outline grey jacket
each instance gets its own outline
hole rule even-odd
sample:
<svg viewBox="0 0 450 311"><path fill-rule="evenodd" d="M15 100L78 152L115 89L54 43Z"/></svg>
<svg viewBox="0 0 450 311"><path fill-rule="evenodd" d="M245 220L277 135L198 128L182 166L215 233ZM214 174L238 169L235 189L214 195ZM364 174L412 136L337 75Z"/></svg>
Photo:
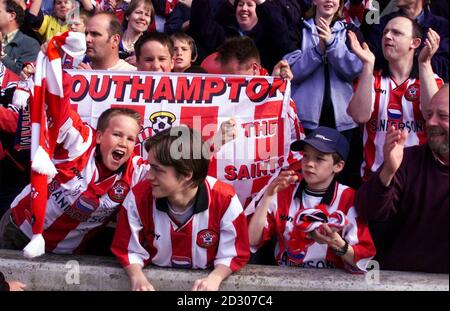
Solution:
<svg viewBox="0 0 450 311"><path fill-rule="evenodd" d="M5 67L19 75L22 70L23 64L26 62L33 62L36 60L40 47L39 43L34 39L24 34L19 30L13 39L4 49L7 55L3 58L1 60Z"/></svg>
<svg viewBox="0 0 450 311"><path fill-rule="evenodd" d="M324 62L328 62L329 66L329 71L331 91L330 95L332 100L336 122L337 130L343 131L357 127L357 125L347 113L347 107L353 93L353 80L358 77L362 69L362 63L356 55L349 51L346 45L347 32L345 23L341 21L336 21L332 28L333 41L327 46L324 54L320 53L317 47L319 40L318 36L313 34L317 34L317 32L313 18L303 21L303 26L301 48L288 54L284 57L289 63L294 76L292 80L292 97L296 104L298 115L304 127L308 129L314 129L318 127L323 101L325 84L324 77Z"/></svg>

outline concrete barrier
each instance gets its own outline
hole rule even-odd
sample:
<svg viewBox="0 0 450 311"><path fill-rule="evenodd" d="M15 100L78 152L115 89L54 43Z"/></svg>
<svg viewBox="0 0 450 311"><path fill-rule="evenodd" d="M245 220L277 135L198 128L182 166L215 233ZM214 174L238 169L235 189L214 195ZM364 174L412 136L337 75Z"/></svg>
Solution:
<svg viewBox="0 0 450 311"><path fill-rule="evenodd" d="M321 269L309 269L253 265L247 265L239 272L231 276L222 283L221 290L232 291L301 291L305 290L316 291L333 291L352 290L375 291L408 291L413 290L436 291L449 291L449 275L408 272L386 271L379 271L365 275L354 275L341 270ZM27 284L29 290L63 290L67 291L124 290L129 290L129 282L126 274L115 259L111 257L46 255L30 260L23 257L20 251L0 250L0 269L5 275L7 279L16 279ZM208 271L161 268L150 266L143 271L157 290L190 290L194 281L207 275Z"/></svg>

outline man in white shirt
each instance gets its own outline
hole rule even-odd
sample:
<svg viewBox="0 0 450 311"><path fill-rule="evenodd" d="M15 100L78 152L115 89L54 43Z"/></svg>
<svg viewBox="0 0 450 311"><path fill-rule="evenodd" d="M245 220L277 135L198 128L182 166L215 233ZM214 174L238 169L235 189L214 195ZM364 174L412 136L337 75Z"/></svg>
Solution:
<svg viewBox="0 0 450 311"><path fill-rule="evenodd" d="M100 12L90 18L86 26L86 55L90 61L79 63L78 69L111 70L135 71L137 68L131 65L119 58L119 45L123 33L121 24L113 14L105 12Z"/></svg>

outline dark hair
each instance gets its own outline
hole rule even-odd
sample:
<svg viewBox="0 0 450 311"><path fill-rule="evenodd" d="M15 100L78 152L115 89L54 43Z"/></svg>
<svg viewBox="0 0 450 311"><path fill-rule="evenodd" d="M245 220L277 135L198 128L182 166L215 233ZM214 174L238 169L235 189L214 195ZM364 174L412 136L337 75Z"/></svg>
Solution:
<svg viewBox="0 0 450 311"><path fill-rule="evenodd" d="M342 157L337 153L335 152L336 153L331 153L332 158L333 160L333 164L336 164L340 162L341 161L343 161Z"/></svg>
<svg viewBox="0 0 450 311"><path fill-rule="evenodd" d="M169 37L173 40L171 41L174 42L174 40L185 41L187 42L191 50L191 61L195 61L198 55L197 48L195 42L193 38L187 34L183 32L177 32L173 34Z"/></svg>
<svg viewBox="0 0 450 311"><path fill-rule="evenodd" d="M22 7L14 1L12 0L5 0L4 3L6 12L11 13L15 13L16 16L15 19L16 22L19 27L22 26L24 19L24 11Z"/></svg>
<svg viewBox="0 0 450 311"><path fill-rule="evenodd" d="M101 132L103 132L108 128L110 119L116 116L121 115L127 116L134 119L137 123L140 126L142 122L142 118L140 114L134 110L127 108L112 108L105 110L100 116L97 123L97 130Z"/></svg>
<svg viewBox="0 0 450 311"><path fill-rule="evenodd" d="M109 19L109 26L107 30L109 38L117 34L122 38L123 34L122 26L120 22L116 16L112 13L110 12L102 11L94 14L91 18L101 15L106 15Z"/></svg>
<svg viewBox="0 0 450 311"><path fill-rule="evenodd" d="M151 0L131 0L131 1L124 14L123 25L123 30L126 30L128 26L128 18L139 5L143 2L146 6L150 7L150 18L151 16L150 22L154 21L155 17L155 10L154 8Z"/></svg>
<svg viewBox="0 0 450 311"><path fill-rule="evenodd" d="M192 173L191 185L194 187L201 185L207 176L209 166L210 158L207 146L197 132L186 126L176 126L159 132L145 142L145 148L148 152L152 152L158 162L165 166L169 166L174 168L178 175L187 176ZM173 152L177 152L177 157L173 157Z"/></svg>
<svg viewBox="0 0 450 311"><path fill-rule="evenodd" d="M153 32L146 32L136 41L135 46L135 54L137 59L139 59L141 54L141 49L144 44L151 41L155 41L160 43L168 48L171 58L173 57L174 52L173 43L169 36L165 33Z"/></svg>
<svg viewBox="0 0 450 311"><path fill-rule="evenodd" d="M260 55L257 47L253 39L247 36L240 37L233 37L228 39L223 43L219 46L217 50L218 54L217 60L223 64L225 64L233 60L233 59L237 59L240 65L244 64L250 60L256 60L260 65Z"/></svg>

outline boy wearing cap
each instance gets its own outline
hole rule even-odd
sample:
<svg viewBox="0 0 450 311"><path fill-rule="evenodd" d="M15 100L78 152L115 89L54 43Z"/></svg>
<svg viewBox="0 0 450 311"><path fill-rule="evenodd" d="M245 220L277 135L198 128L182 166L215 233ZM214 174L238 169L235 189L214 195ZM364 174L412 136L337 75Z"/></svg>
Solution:
<svg viewBox="0 0 450 311"><path fill-rule="evenodd" d="M291 169L283 171L270 183L261 199L255 202L256 208L249 223L249 237L251 248L257 248L271 239L272 236L276 236L275 259L279 265L321 268L344 268L352 272L364 272L370 259L375 255L375 248L368 227L357 215L353 205L355 190L336 182L336 175L343 170L349 150L348 142L343 135L333 128L319 127L302 140L295 141L291 146L292 151L303 151L303 157L301 161L301 171L297 172Z"/></svg>

